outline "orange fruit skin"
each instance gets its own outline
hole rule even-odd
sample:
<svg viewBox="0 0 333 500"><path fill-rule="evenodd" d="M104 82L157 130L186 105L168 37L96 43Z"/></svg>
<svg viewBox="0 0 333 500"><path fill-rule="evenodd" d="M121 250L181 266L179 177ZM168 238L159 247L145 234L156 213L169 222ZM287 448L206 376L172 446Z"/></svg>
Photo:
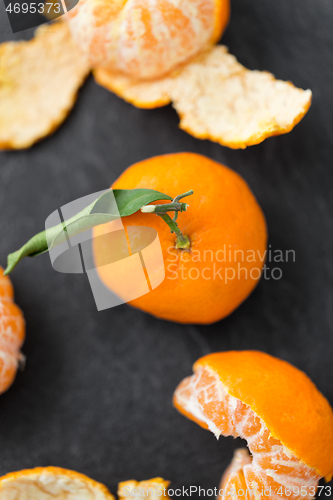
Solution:
<svg viewBox="0 0 333 500"><path fill-rule="evenodd" d="M113 71L124 73L136 80L158 78L166 74L195 55L211 43L215 43L221 36L229 20L230 14L230 0L157 0L153 2L146 0L80 0L77 6L68 13L67 17L73 38L90 59L92 65L104 66Z"/></svg>
<svg viewBox="0 0 333 500"><path fill-rule="evenodd" d="M306 374L289 363L258 351L231 351L213 353L199 359L193 366L194 372L203 367L217 374L228 394L238 399L250 407L262 420L270 431L272 437L277 439L303 462L329 480L333 473L333 411L328 401L319 391ZM185 415L203 427L208 428L189 413ZM177 405L176 397L173 402L180 412L185 413L183 409Z"/></svg>
<svg viewBox="0 0 333 500"><path fill-rule="evenodd" d="M8 276L4 276L3 274L4 270L0 265L0 301L12 301L14 297L14 291L13 286Z"/></svg>
<svg viewBox="0 0 333 500"><path fill-rule="evenodd" d="M231 9L230 0L215 0L215 6L216 10L215 17L215 27L213 37L211 41L212 43L216 43L219 41L229 22L231 13Z"/></svg>
<svg viewBox="0 0 333 500"><path fill-rule="evenodd" d="M19 362L22 357L20 350L25 338L25 323L22 312L19 308L13 301L13 288L10 280L7 276L3 276L3 270L0 266L0 394L6 391L12 384L15 378Z"/></svg>
<svg viewBox="0 0 333 500"><path fill-rule="evenodd" d="M262 257L266 249L267 235L265 219L261 209L246 182L234 171L206 157L191 153L178 153L151 158L129 167L111 187L115 189L147 188L160 191L173 197L193 188L195 194L184 200L190 205L187 211L180 214L177 221L180 230L190 238L191 244L190 252L175 249L175 236L163 220L154 214L145 214L138 212L121 220L125 228L132 226L149 226L156 229L160 240L165 267L165 279L159 286L143 296L129 302L133 306L160 318L181 323L196 323L207 324L215 322L227 316L239 306L253 290L260 278L260 272L264 263ZM108 270L107 266L102 267L109 250L96 239L93 243L94 256L99 275L103 283L121 297L124 296L125 283L120 283ZM247 269L248 275L243 271L232 280L225 280L225 268L236 269L239 263L235 261L234 254L230 262L227 255L229 248L243 251L245 256L248 250L256 252L255 260L241 262L240 266ZM102 235L108 224L94 227L94 236ZM223 249L226 249L226 262L220 262L223 258ZM127 267L126 260L119 261L119 266ZM253 279L249 274L254 268ZM221 268L220 276L215 272ZM131 283L131 274L127 280Z"/></svg>

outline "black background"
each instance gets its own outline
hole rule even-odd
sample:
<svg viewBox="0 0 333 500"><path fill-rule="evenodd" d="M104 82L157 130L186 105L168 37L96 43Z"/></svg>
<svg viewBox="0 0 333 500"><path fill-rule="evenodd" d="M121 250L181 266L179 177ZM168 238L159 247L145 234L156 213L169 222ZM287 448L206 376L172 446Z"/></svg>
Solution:
<svg viewBox="0 0 333 500"><path fill-rule="evenodd" d="M270 139L246 150L233 151L208 141L199 141L177 129L178 117L171 107L149 111L136 109L95 84L91 77L80 93L77 105L67 121L54 135L27 151L0 154L0 262L4 266L7 253L15 250L44 226L45 218L61 205L85 195L107 188L128 165L153 155L181 151L199 152L228 165L245 177L256 195L266 215L272 249L295 249L296 263L282 263L283 277L280 281L262 281L250 298L229 318L210 326L184 326L159 320L126 305L98 313L85 276L59 274L52 270L48 255L23 261L12 275L18 303L24 312L27 324L27 338L23 350L28 359L25 371L19 374L13 387L0 398L0 473L37 466L55 465L77 470L105 483L115 494L118 481L133 478L144 479L160 475L171 480L174 487L196 485L208 488L217 486L221 475L239 442L224 437L217 443L213 435L178 414L171 405L172 392L182 378L191 373L191 365L199 356L215 350L242 349L259 349L288 360L307 372L333 404L332 364L333 294L333 91L333 5L332 0L233 0L232 21L222 40L244 65L253 69L265 69L303 88L311 88L314 95L311 111L291 134ZM3 6L0 2L1 40L13 39ZM31 32L23 32L21 38L31 37Z"/></svg>

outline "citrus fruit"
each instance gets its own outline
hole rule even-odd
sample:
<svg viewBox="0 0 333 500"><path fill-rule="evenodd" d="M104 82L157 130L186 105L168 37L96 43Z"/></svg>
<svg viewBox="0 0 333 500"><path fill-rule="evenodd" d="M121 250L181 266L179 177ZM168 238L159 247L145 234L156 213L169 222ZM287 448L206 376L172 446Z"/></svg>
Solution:
<svg viewBox="0 0 333 500"><path fill-rule="evenodd" d="M12 384L15 378L19 362L23 359L20 349L23 343L25 336L25 323L22 312L13 301L13 288L8 276L3 276L3 270L0 266L0 394L6 391Z"/></svg>
<svg viewBox="0 0 333 500"><path fill-rule="evenodd" d="M157 0L153 2L149 0L80 0L77 6L68 13L67 17L73 38L88 57L93 65L102 65L114 71L119 71L138 79L147 79L159 77L167 73L203 49L210 43L216 42L220 37L229 19L229 0Z"/></svg>
<svg viewBox="0 0 333 500"><path fill-rule="evenodd" d="M126 231L131 230L131 234L139 233L142 226L154 228L158 233L163 255L165 274L164 280L160 285L144 295L128 303L161 318L182 323L213 323L228 315L241 304L254 288L260 278L265 259L267 235L264 215L247 183L234 171L206 157L191 153L178 153L151 158L129 167L111 186L115 189L147 188L162 192L172 197L193 189L194 193L189 200L190 205L186 212L180 214L177 221L180 231L189 238L189 249L177 248L177 240L163 220L154 214L138 212L121 220ZM126 289L134 281L126 259L120 260L118 266L124 277L121 281L110 266L104 264L112 250L107 236L101 237L109 231L114 231L119 227L117 221L95 227L93 245L95 263L100 278L106 286L126 301ZM141 251L140 245L135 251Z"/></svg>
<svg viewBox="0 0 333 500"><path fill-rule="evenodd" d="M329 403L305 374L290 364L264 353L256 351L231 351L210 354L198 360L193 366L194 374L181 382L174 394L174 405L183 414L203 427L210 430L218 437L222 435L246 439L251 455L245 450L238 450L233 461L222 480L221 487L223 491L220 496L225 499L242 497L241 490L248 490L253 498L264 498L263 491L270 492L268 497L274 500L287 498L300 499L309 499L314 498L319 479L323 477L330 481L333 471L333 413Z"/></svg>
<svg viewBox="0 0 333 500"><path fill-rule="evenodd" d="M226 47L217 45L202 52L171 74L151 81L136 81L124 74L112 72L108 68L98 67L93 71L96 82L137 107L149 109L172 104L180 118L179 128L200 139L209 139L234 149L245 148L259 143L272 136L288 133L300 122L310 108L312 97L311 91L297 88L291 83L275 79L273 75L267 72L253 71L249 70L239 63Z"/></svg>
<svg viewBox="0 0 333 500"><path fill-rule="evenodd" d="M39 468L31 469L14 472L0 478L0 496L2 500L12 500L16 499L25 500L61 500L65 499L72 500L115 500L115 498L108 490L105 486L80 473L73 471L56 467L41 467Z"/></svg>

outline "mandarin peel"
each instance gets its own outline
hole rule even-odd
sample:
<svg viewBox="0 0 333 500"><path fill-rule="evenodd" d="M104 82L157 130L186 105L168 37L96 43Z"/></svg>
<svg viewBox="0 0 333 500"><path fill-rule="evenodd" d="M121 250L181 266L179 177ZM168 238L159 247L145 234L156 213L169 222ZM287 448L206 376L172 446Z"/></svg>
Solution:
<svg viewBox="0 0 333 500"><path fill-rule="evenodd" d="M71 470L50 466L24 470L10 473L0 478L0 496L4 499L23 498L26 500L63 500L64 498L100 500L116 500L107 487L83 474ZM169 498L167 494L163 489L168 487L169 482L161 478L157 477L149 480L139 482L132 480L121 482L118 486L118 496L119 500L123 500L126 498L130 500L137 497L130 495L131 491L136 489L144 492L145 496L151 500L162 496L168 500ZM164 493L156 496L151 494L155 488L160 490Z"/></svg>
<svg viewBox="0 0 333 500"><path fill-rule="evenodd" d="M168 74L181 64L187 61L220 38L229 20L230 10L230 0L157 0L153 2L146 0L80 0L79 4L66 15L73 38L89 59L93 67L102 66L115 72L123 73L135 80L155 79Z"/></svg>
<svg viewBox="0 0 333 500"><path fill-rule="evenodd" d="M301 120L310 108L312 97L311 91L298 89L290 82L278 81L269 72L251 71L240 64L228 51L226 47L219 45L205 50L167 76L153 81L137 81L119 73L113 72L102 67L94 68L93 72L96 82L110 90L125 100L138 107L148 109L172 103L180 118L179 128L199 139L208 139L233 149L242 149L263 142L266 138L290 132Z"/></svg>
<svg viewBox="0 0 333 500"><path fill-rule="evenodd" d="M68 496L79 499L90 498L93 500L116 500L106 487L84 475L74 471L51 466L24 470L10 473L0 478L0 494L1 498L24 498L27 500L45 500L62 499Z"/></svg>
<svg viewBox="0 0 333 500"><path fill-rule="evenodd" d="M293 499L313 499L320 477L330 480L333 467L332 451L333 447L333 414L329 404L304 373L285 362L256 351L233 351L224 353L214 353L198 360L194 365L194 375L183 380L175 391L174 398L174 406L183 414L203 427L212 431L217 437L221 435L245 438L251 454L246 450L237 450L231 464L223 476L220 487L223 491L222 500L230 499L235 488L255 491L254 496L258 495L262 488L271 489L269 498L273 500L288 498L288 494L283 494L283 488L294 490ZM301 401L300 396L308 400L298 412L297 404ZM303 437L307 429L310 436ZM279 377L282 386L279 392ZM234 494L233 498L242 498Z"/></svg>
<svg viewBox="0 0 333 500"><path fill-rule="evenodd" d="M6 42L0 45L0 149L7 150L28 148L41 139L53 133L66 118L75 104L78 91L90 72L90 66L72 40L66 23L59 22L38 27L34 38L28 41Z"/></svg>
<svg viewBox="0 0 333 500"><path fill-rule="evenodd" d="M150 500L157 500L162 497L170 500L167 492L170 482L158 477L149 480L140 481L130 480L119 483L118 488L118 496L119 500L137 500L138 496L141 497L147 498Z"/></svg>

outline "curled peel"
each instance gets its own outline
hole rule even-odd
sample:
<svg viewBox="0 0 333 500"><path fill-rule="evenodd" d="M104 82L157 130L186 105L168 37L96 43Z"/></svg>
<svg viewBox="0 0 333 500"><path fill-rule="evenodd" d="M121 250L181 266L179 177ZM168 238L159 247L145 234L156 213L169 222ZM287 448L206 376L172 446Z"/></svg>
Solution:
<svg viewBox="0 0 333 500"><path fill-rule="evenodd" d="M219 45L208 49L169 76L155 81L136 82L123 75L113 73L103 68L95 68L94 73L95 81L137 107L148 108L163 106L171 102L180 116L180 128L200 139L209 139L234 149L244 148L261 142L268 137L290 132L307 112L311 104L312 95L311 91L296 88L292 83L276 80L269 72L251 71L240 64L227 48Z"/></svg>
<svg viewBox="0 0 333 500"><path fill-rule="evenodd" d="M0 45L0 149L21 149L30 147L39 140L55 131L68 115L75 103L78 90L81 86L90 72L90 68L87 62L72 40L66 23L56 22L51 24L41 26L36 32L35 36L31 41L7 42Z"/></svg>

